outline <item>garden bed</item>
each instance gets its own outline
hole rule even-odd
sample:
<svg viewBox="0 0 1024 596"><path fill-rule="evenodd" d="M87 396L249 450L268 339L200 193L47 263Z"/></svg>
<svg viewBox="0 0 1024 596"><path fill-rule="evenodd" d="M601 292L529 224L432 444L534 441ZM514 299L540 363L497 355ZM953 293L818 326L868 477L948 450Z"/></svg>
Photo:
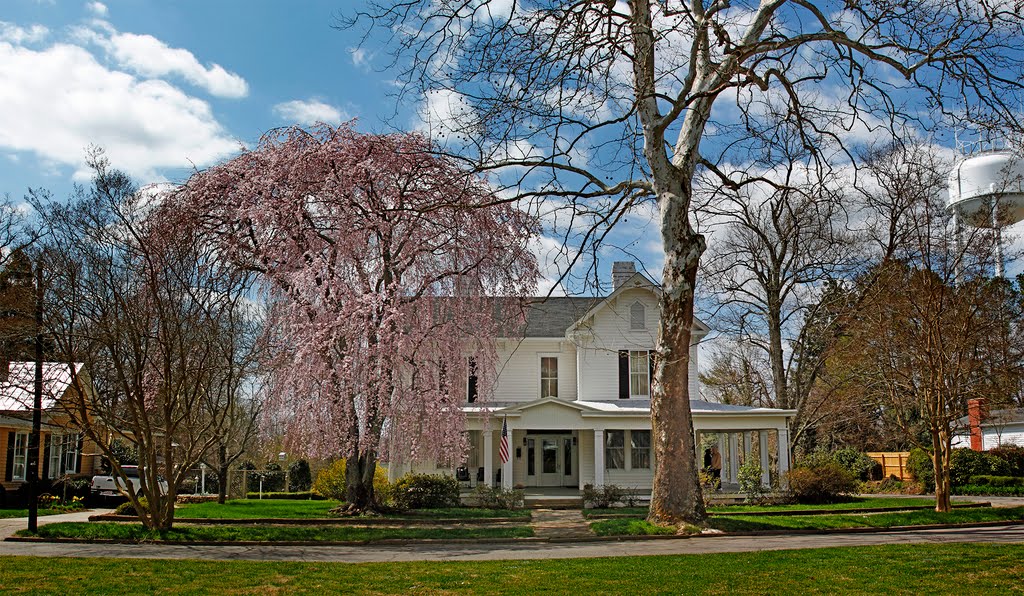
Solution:
<svg viewBox="0 0 1024 596"><path fill-rule="evenodd" d="M68 522L42 525L34 535L23 529L17 533L17 537L37 537L47 539L68 539L94 541L212 543L223 542L256 543L335 543L368 542L384 540L440 540L467 539L524 538L533 536L533 530L525 525L499 527L439 528L401 528L244 525L221 525L181 526L162 532L148 530L140 524L81 522Z"/></svg>
<svg viewBox="0 0 1024 596"><path fill-rule="evenodd" d="M868 512L902 511L934 508L934 498L868 497L853 497L848 500L836 503L815 505L802 504L713 506L708 508L708 513L713 516L746 515L811 515L826 514L839 511L867 513ZM648 507L623 507L604 509L585 509L583 516L591 519L608 519L634 517L647 517ZM976 507L989 506L989 503L976 503L960 502L953 507Z"/></svg>

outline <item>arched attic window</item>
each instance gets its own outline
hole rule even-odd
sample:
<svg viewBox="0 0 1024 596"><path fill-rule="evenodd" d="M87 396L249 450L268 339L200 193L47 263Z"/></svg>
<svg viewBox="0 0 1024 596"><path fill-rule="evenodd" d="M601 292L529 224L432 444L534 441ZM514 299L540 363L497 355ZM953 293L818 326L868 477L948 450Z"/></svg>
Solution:
<svg viewBox="0 0 1024 596"><path fill-rule="evenodd" d="M635 301L630 308L630 330L643 330L646 326L646 307L639 301Z"/></svg>

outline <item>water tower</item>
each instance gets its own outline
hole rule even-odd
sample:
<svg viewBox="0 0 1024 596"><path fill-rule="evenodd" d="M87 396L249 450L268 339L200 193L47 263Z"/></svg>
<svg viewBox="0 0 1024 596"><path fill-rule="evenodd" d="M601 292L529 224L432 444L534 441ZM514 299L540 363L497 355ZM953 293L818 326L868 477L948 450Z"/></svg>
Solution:
<svg viewBox="0 0 1024 596"><path fill-rule="evenodd" d="M955 166L949 178L949 207L953 212L958 244L960 225L993 229L993 238L995 246L995 275L1003 277L1003 257L1001 243L1001 228L1024 220L1024 160L1019 153L987 143L974 153L966 153Z"/></svg>

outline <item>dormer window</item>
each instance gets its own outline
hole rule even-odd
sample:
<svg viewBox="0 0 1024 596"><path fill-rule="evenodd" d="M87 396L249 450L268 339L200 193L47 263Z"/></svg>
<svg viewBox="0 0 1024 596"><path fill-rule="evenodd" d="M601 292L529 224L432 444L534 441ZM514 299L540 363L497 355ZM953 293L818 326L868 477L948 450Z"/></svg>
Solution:
<svg viewBox="0 0 1024 596"><path fill-rule="evenodd" d="M630 306L630 330L642 330L646 328L646 308L641 302L637 301Z"/></svg>

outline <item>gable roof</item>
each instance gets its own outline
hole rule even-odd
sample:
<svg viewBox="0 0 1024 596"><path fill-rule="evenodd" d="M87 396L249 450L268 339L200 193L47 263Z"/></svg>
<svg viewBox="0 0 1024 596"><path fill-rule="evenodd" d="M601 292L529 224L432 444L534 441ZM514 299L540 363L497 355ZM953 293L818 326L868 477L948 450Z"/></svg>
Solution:
<svg viewBox="0 0 1024 596"><path fill-rule="evenodd" d="M0 384L0 411L31 411L34 403L35 362L10 362L7 379ZM53 362L43 362L43 393L42 408L48 409L53 407L57 399L64 395L72 381L70 368L67 363ZM76 376L81 370L83 365L75 362L74 369Z"/></svg>
<svg viewBox="0 0 1024 596"><path fill-rule="evenodd" d="M566 331L603 299L598 297L551 297L533 299L527 304L526 315L527 322L524 332L524 337L564 337Z"/></svg>

